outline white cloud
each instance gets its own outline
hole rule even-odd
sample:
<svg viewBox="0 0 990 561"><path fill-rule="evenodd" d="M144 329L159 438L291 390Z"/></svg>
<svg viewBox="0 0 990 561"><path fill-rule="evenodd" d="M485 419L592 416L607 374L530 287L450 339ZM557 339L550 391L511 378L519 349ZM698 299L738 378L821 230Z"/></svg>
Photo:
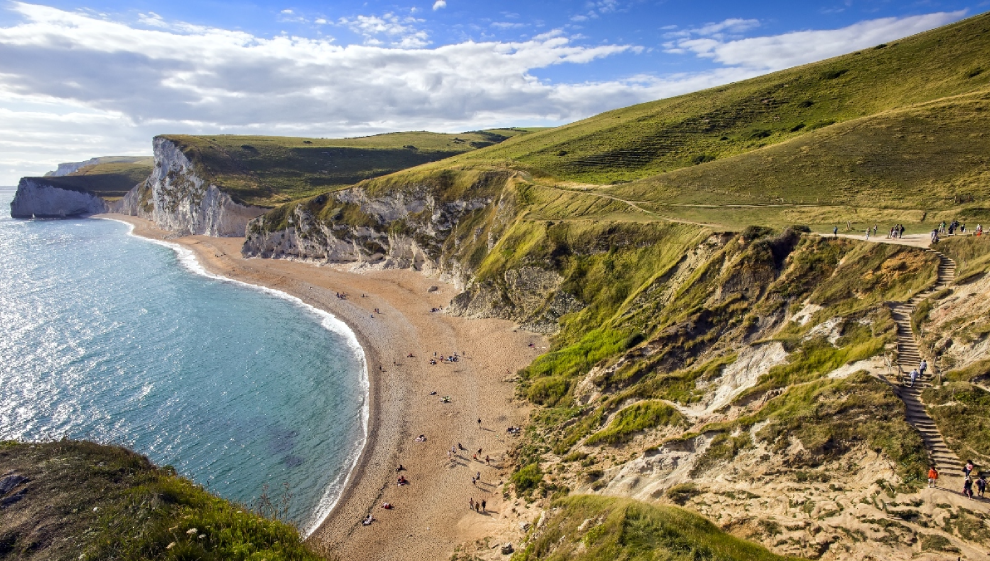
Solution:
<svg viewBox="0 0 990 561"><path fill-rule="evenodd" d="M436 0L436 1L433 5L433 9L434 11L439 10L446 7L448 3L444 0Z"/></svg>
<svg viewBox="0 0 990 561"><path fill-rule="evenodd" d="M380 37L385 36L391 46L403 48L421 48L430 44L428 32L415 28L417 24L423 23L423 20L409 16L404 18L392 13L387 13L382 16L366 16L360 15L353 18L340 18L340 24L348 27L356 33L363 36L366 44L379 46L386 44Z"/></svg>
<svg viewBox="0 0 990 561"><path fill-rule="evenodd" d="M773 36L727 40L721 39L721 32L745 29L756 20L727 20L718 24L712 24L690 32L694 34L707 37L685 38L663 44L666 52L678 54L690 53L724 65L760 69L766 71L786 68L839 55L918 33L958 20L965 15L964 11L944 12L901 18L884 18L860 22L841 29L800 31Z"/></svg>

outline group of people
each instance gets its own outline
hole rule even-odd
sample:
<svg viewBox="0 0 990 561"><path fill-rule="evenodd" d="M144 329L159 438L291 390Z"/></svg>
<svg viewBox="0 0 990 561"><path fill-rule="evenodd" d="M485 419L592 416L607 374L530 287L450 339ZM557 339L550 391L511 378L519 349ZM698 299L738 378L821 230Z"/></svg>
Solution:
<svg viewBox="0 0 990 561"><path fill-rule="evenodd" d="M918 368L912 369L909 374L910 382L909 387L913 387L918 378L924 376L927 369L928 365L926 360L922 360Z"/></svg>
<svg viewBox="0 0 990 561"><path fill-rule="evenodd" d="M972 460L968 460L963 468L964 478L962 494L970 499L974 498L973 486L977 487L977 494L980 498L984 498L987 485L986 476L981 472L974 477L973 471L976 470ZM939 472L933 463L928 472L928 480L929 488L936 488L939 477Z"/></svg>
<svg viewBox="0 0 990 561"><path fill-rule="evenodd" d="M487 504L486 500L475 501L473 498L469 498L469 509L473 510L479 513L485 513Z"/></svg>
<svg viewBox="0 0 990 561"><path fill-rule="evenodd" d="M896 224L890 231L888 238L895 239L902 238L904 234L905 228L902 224Z"/></svg>
<svg viewBox="0 0 990 561"><path fill-rule="evenodd" d="M439 354L435 352L434 357L430 359L429 363L432 365L445 362L450 363L454 363L459 362L460 357L457 352L451 355L446 356Z"/></svg>

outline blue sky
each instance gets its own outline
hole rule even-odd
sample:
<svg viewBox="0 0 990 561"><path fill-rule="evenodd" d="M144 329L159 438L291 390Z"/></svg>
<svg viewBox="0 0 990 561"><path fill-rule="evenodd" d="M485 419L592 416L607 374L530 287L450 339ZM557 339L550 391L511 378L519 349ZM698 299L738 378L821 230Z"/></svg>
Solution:
<svg viewBox="0 0 990 561"><path fill-rule="evenodd" d="M0 184L13 184L20 176L42 173L59 163L103 155L150 153L151 135L169 132L353 136L396 130L458 131L491 126L562 124L613 108L693 91L849 52L943 25L990 9L990 2L938 1L900 2L876 0L721 2L595 0L591 2L472 2L457 0L417 2L232 2L61 1L38 3L0 1Z"/></svg>

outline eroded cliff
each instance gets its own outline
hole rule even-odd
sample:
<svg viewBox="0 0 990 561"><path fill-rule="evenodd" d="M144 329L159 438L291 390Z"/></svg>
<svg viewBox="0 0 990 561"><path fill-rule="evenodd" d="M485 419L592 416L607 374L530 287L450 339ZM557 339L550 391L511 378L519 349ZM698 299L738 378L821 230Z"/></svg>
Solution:
<svg viewBox="0 0 990 561"><path fill-rule="evenodd" d="M243 236L249 221L264 213L267 209L237 203L226 193L205 179L193 163L176 144L164 137L155 137L154 142L155 165L150 178L127 194L115 210L127 214L145 217L156 223L161 228L185 235Z"/></svg>
<svg viewBox="0 0 990 561"><path fill-rule="evenodd" d="M61 218L90 215L108 211L107 203L94 193L78 190L74 190L54 185L43 178L26 178L20 180L15 196L11 203L11 217L16 218Z"/></svg>

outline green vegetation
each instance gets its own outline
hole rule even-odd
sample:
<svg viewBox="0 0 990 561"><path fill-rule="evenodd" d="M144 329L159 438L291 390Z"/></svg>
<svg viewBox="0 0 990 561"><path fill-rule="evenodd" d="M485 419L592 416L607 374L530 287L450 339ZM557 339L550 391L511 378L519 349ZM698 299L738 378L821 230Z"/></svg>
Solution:
<svg viewBox="0 0 990 561"><path fill-rule="evenodd" d="M804 464L814 466L839 457L859 443L866 444L870 449L883 451L893 462L897 473L908 490L921 488L927 469L927 455L920 436L905 420L904 406L888 385L860 371L844 379L824 379L791 387L780 396L771 400L755 415L737 422L742 426L750 426L762 420L771 421L755 435L780 449L789 445L789 436L798 438L807 452L806 457L793 459L794 465Z"/></svg>
<svg viewBox="0 0 990 561"><path fill-rule="evenodd" d="M156 468L144 457L122 448L77 441L63 441L39 444L7 442L0 444L0 474L15 474L27 479L5 497L4 522L0 528L0 556L25 559L217 560L319 560L303 546L295 529L283 523L261 517L244 507L232 504L208 493L188 480L177 476L172 468Z"/></svg>
<svg viewBox="0 0 990 561"><path fill-rule="evenodd" d="M947 444L962 460L971 459L984 465L990 464L990 391L966 382L951 382L940 386L927 388L923 393L922 398L926 405L929 414L936 423Z"/></svg>
<svg viewBox="0 0 990 561"><path fill-rule="evenodd" d="M700 516L676 507L651 505L632 500L590 496L571 496L554 502L549 518L537 532L526 549L513 557L513 561L561 560L588 561L683 561L703 559L713 561L765 561L791 559L773 554L762 547L727 534Z"/></svg>
<svg viewBox="0 0 990 561"><path fill-rule="evenodd" d="M586 441L586 445L593 445L599 442L614 444L625 442L631 439L634 434L646 429L661 426L685 424L686 419L675 408L661 401L645 401L634 404L619 411L607 428L592 435Z"/></svg>
<svg viewBox="0 0 990 561"><path fill-rule="evenodd" d="M136 185L147 179L151 174L153 167L153 159L149 157L132 161L123 162L111 161L83 167L68 175L57 177L51 176L35 178L30 178L40 183L51 185L62 189L92 193L106 200L111 201L121 198Z"/></svg>
<svg viewBox="0 0 990 561"><path fill-rule="evenodd" d="M335 139L227 135L204 136L166 135L196 165L197 173L222 189L238 202L268 207L312 196L359 182L497 143L514 136L528 133L530 129L494 129L457 134L418 132L391 133L359 138Z"/></svg>
<svg viewBox="0 0 990 561"><path fill-rule="evenodd" d="M955 236L944 238L939 243L937 249L955 261L957 266L955 282L959 284L975 280L985 274L990 268L990 233L980 236ZM990 224L984 222L984 227L990 229ZM976 227L970 225L971 229Z"/></svg>

